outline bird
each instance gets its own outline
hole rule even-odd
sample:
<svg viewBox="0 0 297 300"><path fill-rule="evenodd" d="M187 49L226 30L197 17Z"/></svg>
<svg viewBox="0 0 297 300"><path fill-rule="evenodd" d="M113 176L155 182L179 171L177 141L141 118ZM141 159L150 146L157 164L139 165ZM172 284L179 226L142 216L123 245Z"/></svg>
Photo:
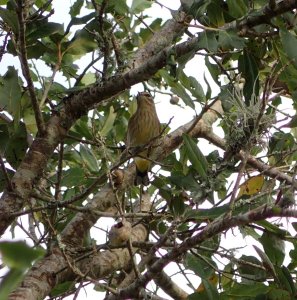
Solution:
<svg viewBox="0 0 297 300"><path fill-rule="evenodd" d="M132 224L129 222L125 220L122 220L120 221L114 225L113 225L108 233L108 245L110 246L117 247L122 245L128 241L131 236L132 230Z"/></svg>
<svg viewBox="0 0 297 300"><path fill-rule="evenodd" d="M129 120L128 125L126 140L126 146L128 150L134 147L139 147L147 145L155 138L159 136L161 131L161 125L157 114L156 109L153 98L149 93L144 91L139 93L136 98L137 100L137 109L136 111ZM144 158L149 156L149 147L146 147L146 149L137 154L134 158L134 160L136 167L136 174L134 182L134 185L139 185L141 184L147 186L149 183L148 172L151 165L151 161Z"/></svg>

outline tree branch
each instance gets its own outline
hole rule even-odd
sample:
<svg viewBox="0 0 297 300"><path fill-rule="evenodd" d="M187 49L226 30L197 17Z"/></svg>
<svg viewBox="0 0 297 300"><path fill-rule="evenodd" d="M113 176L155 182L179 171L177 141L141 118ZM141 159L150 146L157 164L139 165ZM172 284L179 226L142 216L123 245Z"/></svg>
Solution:
<svg viewBox="0 0 297 300"><path fill-rule="evenodd" d="M257 14L250 15L243 17L241 21L234 23L236 22L229 23L222 27L222 29L232 29L241 30L246 28L250 28L263 24L271 24L271 19L286 12L293 10L297 8L297 4L295 0L281 0L276 2L274 6L273 6L269 3L262 8L261 10L257 11Z"/></svg>
<svg viewBox="0 0 297 300"><path fill-rule="evenodd" d="M172 43L174 37L182 32L183 25L180 24L179 18L168 21L160 31L153 36L157 36L170 37L172 38L163 38L163 43L159 44L152 38L145 47L140 49L130 63L130 67L138 66L123 75L111 78L102 85L97 85L86 89L76 94L72 94L65 98L58 113L52 116L47 124L44 135L36 138L15 174L12 180L12 184L16 192L16 195L5 193L2 195L0 203L0 234L2 234L14 219L10 214L21 210L24 202L30 194L35 181L40 176L55 148L67 133L69 129L78 118L87 113L87 111L104 100L109 99L124 90L137 83L147 80L160 69L166 65L167 56L173 48L177 58L192 51L198 51L198 37L193 38L174 47L164 48ZM291 9L296 5L291 1L282 1L280 6L274 10L279 13ZM149 59L145 56L149 54L158 53ZM168 24L172 23L172 33Z"/></svg>
<svg viewBox="0 0 297 300"><path fill-rule="evenodd" d="M218 218L209 224L201 231L194 236L186 240L177 247L173 248L170 252L166 254L152 265L152 266L147 269L149 270L128 287L119 291L118 295L114 296L112 295L106 298L106 300L125 299L131 297L139 292L139 290L145 287L149 281L156 277L164 268L168 264L190 249L221 232L224 232L232 228L239 226L243 226L253 222L262 220L273 217L292 217L297 218L297 211L289 209L282 209L276 206L270 207L264 205L247 213L234 216L227 215L222 218Z"/></svg>
<svg viewBox="0 0 297 300"><path fill-rule="evenodd" d="M26 45L26 26L25 24L27 19L29 6L27 8L27 3L25 3L29 1L23 0L17 0L17 8L16 10L18 17L19 34L18 41L18 52L21 64L23 74L26 79L31 101L35 116L36 124L40 135L44 135L45 127L41 111L39 107L37 98L35 93L33 81L30 74L30 69L28 63Z"/></svg>
<svg viewBox="0 0 297 300"><path fill-rule="evenodd" d="M113 190L107 182L94 197L86 206L89 211L79 213L70 221L61 234L61 242L71 248L76 247L80 247L84 235L97 221L99 217L94 211L106 211L117 203ZM218 118L216 111L220 111L220 103L218 100L211 109L205 112L201 120L197 123L195 118L190 122L180 127L173 132L168 134L162 141L153 154L154 160L161 160L181 145L182 141L182 135L187 132L194 137L202 137L206 138L212 136L213 141L215 136L212 133L211 126ZM56 282L52 282L52 276L60 270L61 266L67 267L66 263L63 264L63 258L55 257L60 255L54 250L52 255L38 262L38 268L34 268L25 278L23 282L23 286L27 286L31 294L32 289L37 285L31 283L33 277L50 283L37 298L27 298L30 299L36 299L41 298L47 294L55 284L65 280L65 276L60 275ZM133 184L135 171L134 164L130 164L124 172L124 180L121 189L125 189ZM266 171L267 175L274 175L275 170L266 166ZM50 272L44 273L48 264L51 264ZM216 137L216 144L220 144L223 141ZM264 169L264 165L256 161L257 165ZM19 290L18 288L12 295L17 295ZM22 287L22 293L25 293L25 289ZM42 277L38 272L43 272ZM193 123L196 123L193 129ZM192 130L188 132L190 127Z"/></svg>
<svg viewBox="0 0 297 300"><path fill-rule="evenodd" d="M114 192L109 183L106 183L87 205L88 212L79 212L67 225L61 234L60 241L70 249L81 246L85 233L96 223L99 217L93 211L106 211L115 206L116 200ZM35 283L40 280L42 281L42 286L44 286L44 281L48 283L42 290L34 291L33 295L38 295L38 297L29 299L38 299L44 297L53 287L57 283L65 281L66 275L60 276L53 282L56 273L63 267L67 267L67 263L63 260L63 256L58 249L54 248L52 254L37 263L36 268L29 272L23 281L22 285L11 294L11 299L28 299L26 298L16 298L16 295L23 294L27 296L39 285ZM165 157L180 145L182 141L182 134L186 132L191 128L193 123L196 122L195 126L189 134L198 134L211 129L210 122L215 122L218 115L214 112L214 108L210 108L204 115L201 120L197 123L196 118L192 121L176 130L172 133L167 135L162 144L158 147L155 155L161 160ZM131 185L133 185L135 170L134 164L130 164L125 171L124 180L121 189L124 190ZM51 263L50 269L46 266ZM150 206L148 205L146 209L148 210ZM217 101L214 105L218 105ZM143 202L142 207L145 207Z"/></svg>
<svg viewBox="0 0 297 300"><path fill-rule="evenodd" d="M160 286L163 291L171 297L176 300L183 300L187 299L188 295L184 290L175 283L173 281L164 271L161 271L155 278L154 276L154 280L157 285Z"/></svg>
<svg viewBox="0 0 297 300"><path fill-rule="evenodd" d="M24 202L29 196L36 181L41 175L50 157L60 141L66 136L67 132L76 120L87 113L87 111L104 100L109 99L119 93L130 87L134 84L147 80L161 68L166 65L167 54L170 48L170 46L167 50L163 51L155 57L150 58L141 66L142 57L136 57L132 64L139 65L139 68L133 69L123 75L111 78L105 82L102 86L98 84L90 88L87 88L79 93L73 94L64 99L59 111L52 115L48 122L43 135L37 136L12 179L12 184L15 190L15 194L4 193L1 198L0 205L0 234L2 235L6 229L15 218L10 215L21 210ZM192 50L197 48L197 39L189 42L182 43L177 50L177 55L182 55ZM151 43L150 50L154 50L154 44L157 50L151 52L153 53L160 50L153 40L147 43ZM171 44L173 40L167 39L167 46ZM166 25L165 29L168 34L169 29ZM161 29L158 34L162 35L163 29ZM172 30L177 29L174 25ZM175 33L170 36L175 36ZM142 48L138 51L143 51Z"/></svg>

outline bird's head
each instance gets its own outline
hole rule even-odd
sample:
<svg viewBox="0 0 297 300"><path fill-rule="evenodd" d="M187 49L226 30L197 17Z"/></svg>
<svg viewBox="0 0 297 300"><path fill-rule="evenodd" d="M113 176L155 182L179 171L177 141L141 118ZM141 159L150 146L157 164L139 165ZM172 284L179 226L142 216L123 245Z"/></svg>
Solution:
<svg viewBox="0 0 297 300"><path fill-rule="evenodd" d="M139 92L136 98L137 98L137 103L138 107L143 106L154 106L154 102L153 98L150 93L146 92L146 91L142 92Z"/></svg>

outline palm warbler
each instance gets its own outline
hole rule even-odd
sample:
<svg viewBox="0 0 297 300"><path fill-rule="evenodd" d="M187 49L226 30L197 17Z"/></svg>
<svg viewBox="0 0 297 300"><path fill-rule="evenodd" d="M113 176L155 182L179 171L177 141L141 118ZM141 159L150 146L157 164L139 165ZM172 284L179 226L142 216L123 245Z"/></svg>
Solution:
<svg viewBox="0 0 297 300"><path fill-rule="evenodd" d="M160 122L157 115L155 106L152 96L147 92L142 92L137 95L137 109L134 115L130 119L128 124L128 128L126 141L126 145L128 149L134 147L140 147L148 144L152 139L157 137L160 133ZM147 186L149 183L148 172L151 166L151 162L143 157L149 157L149 147L137 154L138 155L134 159L136 166L136 175L134 183L136 185L142 184Z"/></svg>

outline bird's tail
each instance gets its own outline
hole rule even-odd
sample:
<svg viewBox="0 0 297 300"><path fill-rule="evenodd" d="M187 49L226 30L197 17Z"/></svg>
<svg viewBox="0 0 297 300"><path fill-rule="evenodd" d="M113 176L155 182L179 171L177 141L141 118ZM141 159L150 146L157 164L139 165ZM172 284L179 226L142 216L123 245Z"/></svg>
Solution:
<svg viewBox="0 0 297 300"><path fill-rule="evenodd" d="M136 174L134 182L134 185L141 185L141 184L145 186L149 185L149 183L148 170L142 171L140 171L137 167L136 170Z"/></svg>

